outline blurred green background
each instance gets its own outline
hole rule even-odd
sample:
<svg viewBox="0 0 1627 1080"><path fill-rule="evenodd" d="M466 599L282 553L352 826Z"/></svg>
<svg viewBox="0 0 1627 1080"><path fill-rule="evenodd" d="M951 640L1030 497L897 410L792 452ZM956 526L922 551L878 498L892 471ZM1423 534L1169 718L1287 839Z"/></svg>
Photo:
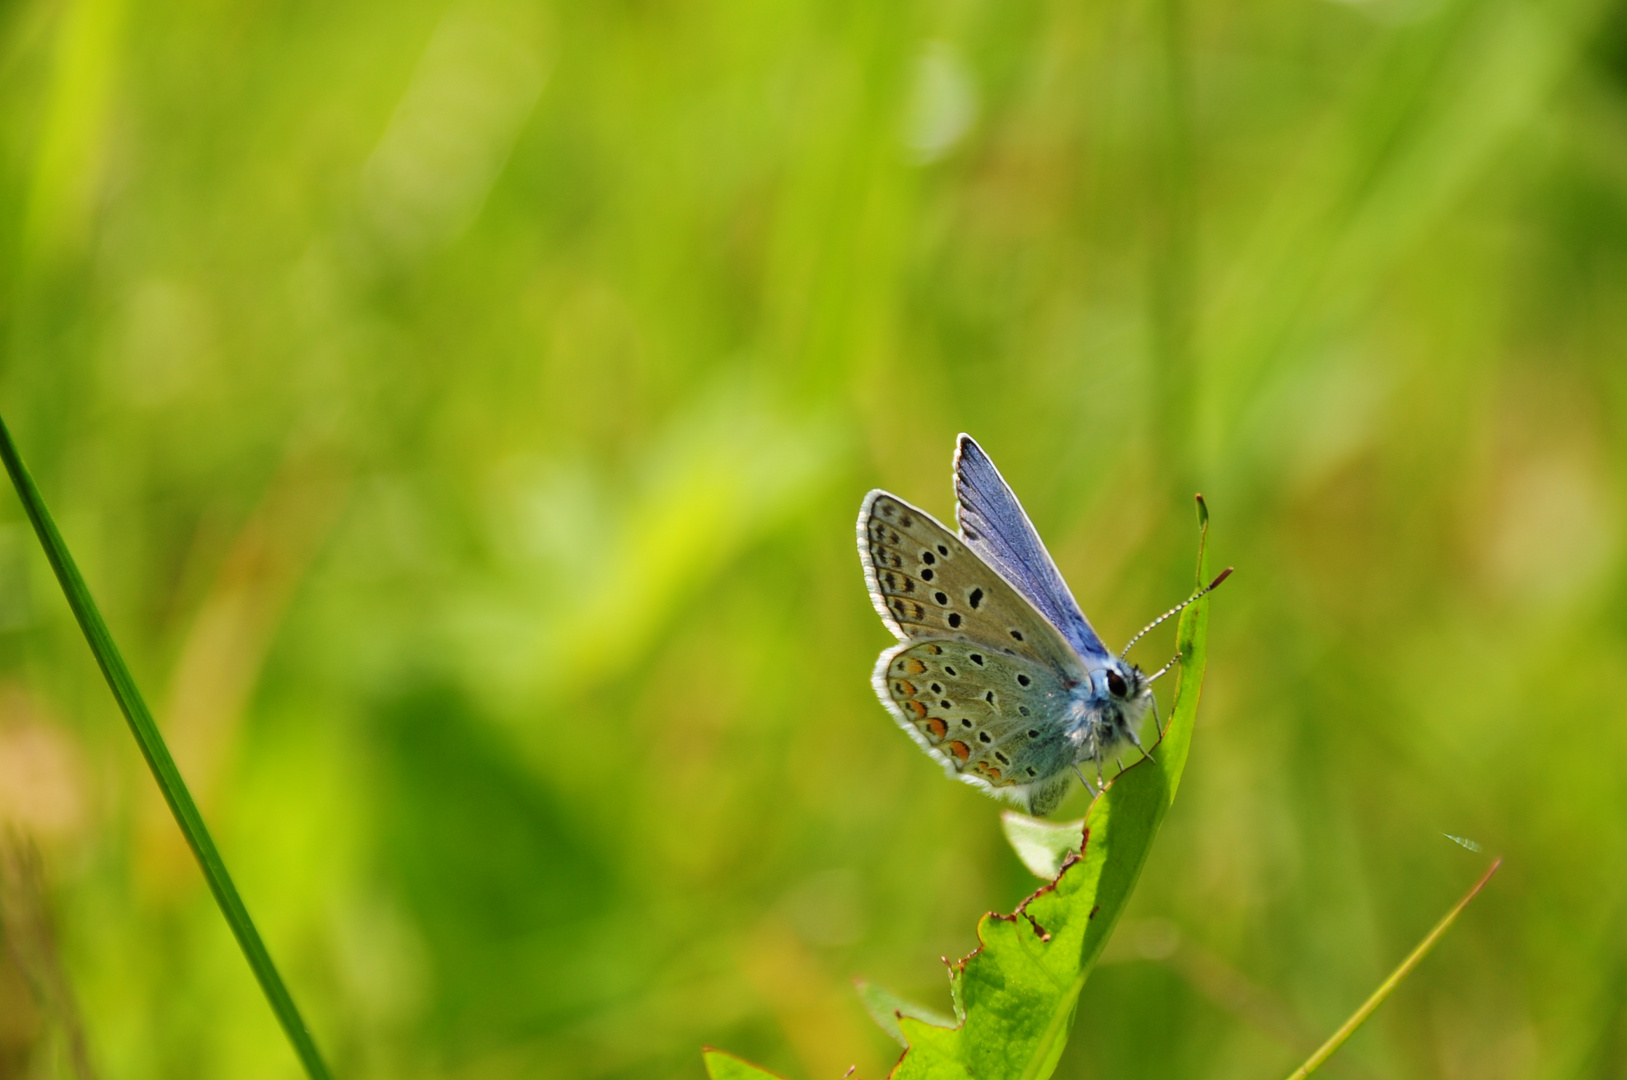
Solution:
<svg viewBox="0 0 1627 1080"><path fill-rule="evenodd" d="M700 1077L700 1044L722 1045L803 1080L882 1075L897 1055L850 991L856 973L944 1008L943 957L969 952L978 914L1011 907L1035 885L1000 839L997 804L945 778L889 721L867 680L886 635L864 594L852 527L862 493L880 485L947 517L953 435L974 432L1013 482L1098 629L1116 644L1188 589L1195 491L1211 502L1215 564L1239 567L1214 604L1209 681L1187 780L1117 941L1087 990L1060 1077L1259 1078L1287 1073L1500 852L1509 863L1436 954L1329 1069L1344 1078L1627 1077L1627 569L1623 557L1627 366L1627 9L1576 0L1295 0L1113 3L367 2L15 0L0 7L0 404L152 703L270 946L341 1077ZM293 1078L298 1068L158 797L11 495L0 498L0 815L10 832L0 984L0 1075L73 1077L75 1030L99 1076ZM1172 640L1161 630L1136 656L1160 664Z"/></svg>

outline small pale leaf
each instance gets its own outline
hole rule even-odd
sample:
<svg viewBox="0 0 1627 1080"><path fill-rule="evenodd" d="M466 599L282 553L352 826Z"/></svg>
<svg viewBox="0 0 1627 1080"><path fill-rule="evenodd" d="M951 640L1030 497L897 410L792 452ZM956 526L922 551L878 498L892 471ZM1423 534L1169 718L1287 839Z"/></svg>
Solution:
<svg viewBox="0 0 1627 1080"><path fill-rule="evenodd" d="M901 1045L909 1046L899 1023L901 1017L907 1017L943 1028L953 1028L957 1022L955 1018L906 1000L886 989L862 979L854 979L855 986L861 1001L872 1018L886 1033Z"/></svg>
<svg viewBox="0 0 1627 1080"><path fill-rule="evenodd" d="M1053 880L1060 872L1068 856L1080 854L1083 846L1085 819L1063 822L1051 822L1008 810L1002 814L1002 825L1008 840L1025 866L1039 878Z"/></svg>

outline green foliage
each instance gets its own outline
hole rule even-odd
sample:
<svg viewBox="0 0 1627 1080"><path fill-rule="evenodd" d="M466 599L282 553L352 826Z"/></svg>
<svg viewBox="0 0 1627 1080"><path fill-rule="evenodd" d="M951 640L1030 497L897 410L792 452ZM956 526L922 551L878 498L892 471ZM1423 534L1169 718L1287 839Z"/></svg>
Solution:
<svg viewBox="0 0 1627 1080"><path fill-rule="evenodd" d="M894 1024L881 1019L883 1029L900 1034L908 1049L890 1075L897 1080L949 1080L971 1076L986 1080L1049 1080L1068 1040L1080 992L1123 911L1177 790L1188 756L1206 662L1209 597L1205 597L1183 611L1176 638L1180 658L1171 720L1149 758L1140 759L1106 785L1082 821L1055 827L1031 820L1016 828L1021 835L1054 838L1061 832L1082 833L1083 845L1066 858L1054 880L1033 894L1012 915L985 915L976 928L980 947L950 970L957 1023L950 1027L912 1008L896 1007ZM744 1075L745 1064L710 1051L706 1059L714 1080ZM1196 584L1206 585L1207 509L1199 498L1200 529ZM883 991L860 987L871 1014L890 1003Z"/></svg>

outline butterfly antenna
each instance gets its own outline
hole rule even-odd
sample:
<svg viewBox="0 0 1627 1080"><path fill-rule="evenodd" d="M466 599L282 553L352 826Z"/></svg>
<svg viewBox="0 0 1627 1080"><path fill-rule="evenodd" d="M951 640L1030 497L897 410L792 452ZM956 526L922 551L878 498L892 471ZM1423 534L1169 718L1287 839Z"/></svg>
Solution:
<svg viewBox="0 0 1627 1080"><path fill-rule="evenodd" d="M1146 678L1145 682L1149 684L1156 680L1165 674L1181 660L1181 656L1178 652L1170 661L1151 675ZM1155 700L1155 709L1156 707L1156 698Z"/></svg>
<svg viewBox="0 0 1627 1080"><path fill-rule="evenodd" d="M1135 635L1119 654L1124 656L1143 636L1166 620L1182 611L1186 607L1200 599L1217 588L1233 571L1233 567L1226 567L1211 583L1156 618Z"/></svg>

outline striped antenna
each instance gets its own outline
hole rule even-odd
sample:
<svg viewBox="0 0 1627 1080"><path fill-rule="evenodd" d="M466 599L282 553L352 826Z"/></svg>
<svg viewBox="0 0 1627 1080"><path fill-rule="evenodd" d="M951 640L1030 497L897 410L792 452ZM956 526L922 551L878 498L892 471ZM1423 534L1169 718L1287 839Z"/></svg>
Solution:
<svg viewBox="0 0 1627 1080"><path fill-rule="evenodd" d="M1137 642L1150 631L1188 606L1216 589L1233 571L1233 567L1227 567L1212 582L1155 619L1134 636L1121 652L1120 657L1126 655Z"/></svg>

